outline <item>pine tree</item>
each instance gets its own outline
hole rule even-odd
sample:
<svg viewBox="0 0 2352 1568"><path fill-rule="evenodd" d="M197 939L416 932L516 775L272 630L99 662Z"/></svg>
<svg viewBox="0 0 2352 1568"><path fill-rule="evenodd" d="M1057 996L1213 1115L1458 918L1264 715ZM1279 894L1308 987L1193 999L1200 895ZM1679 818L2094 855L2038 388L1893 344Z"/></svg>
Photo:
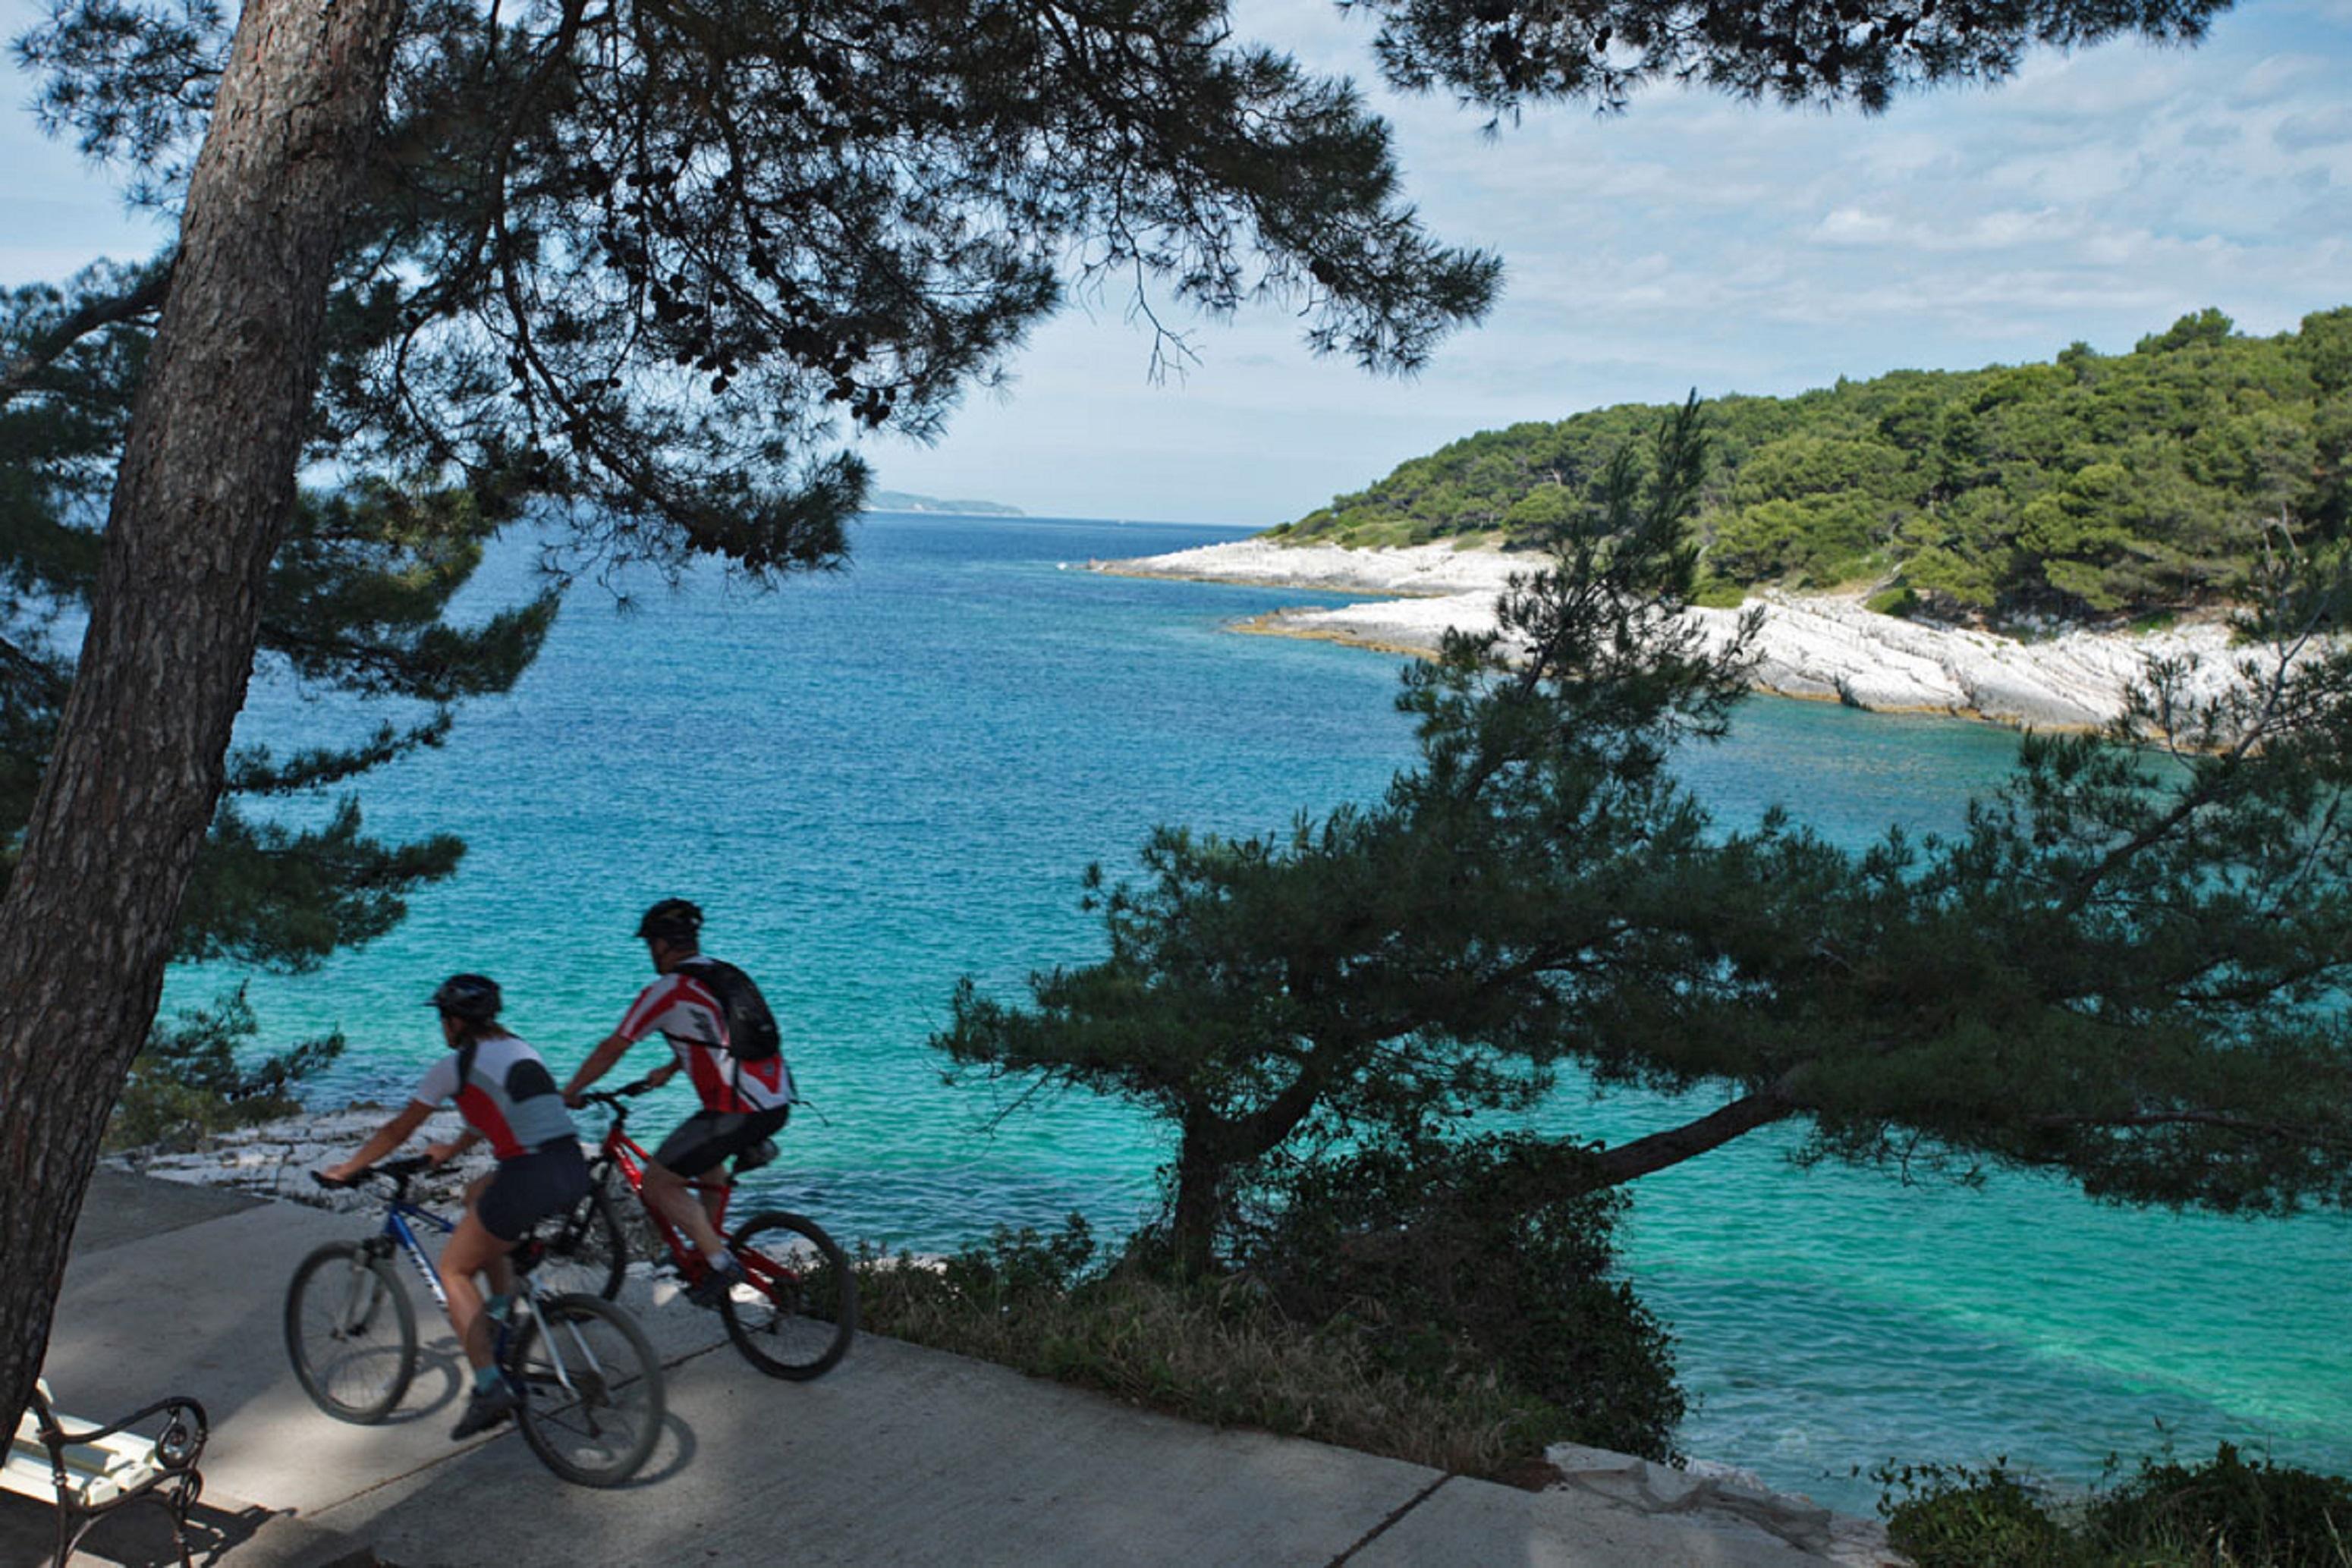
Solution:
<svg viewBox="0 0 2352 1568"><path fill-rule="evenodd" d="M1637 1179L1774 1123L1803 1124L1812 1155L1970 1173L1986 1165L2053 1170L2113 1200L2265 1214L2352 1202L2352 646L2320 636L2352 612L2345 558L2282 566L2247 623L2240 682L2230 695L2192 703L2179 667L2156 667L2130 713L2103 735L2027 738L2011 779L1953 836L1840 850L1778 815L1752 832L1724 832L1666 768L1675 747L1720 734L1740 688L1742 639L1710 647L1675 612L1688 601L1695 559L1683 528L1699 486L1695 405L1665 423L1645 480L1622 448L1590 506L1554 537L1552 564L1504 597L1496 631L1449 637L1440 660L1407 670L1401 706L1418 718L1420 758L1375 804L1303 820L1289 838L1222 841L1162 828L1144 850L1145 881L1091 893L1106 915L1108 958L1034 977L1024 1006L961 988L938 1045L963 1070L1117 1094L1165 1117L1177 1135L1169 1224L1183 1267L1206 1270L1246 1187L1269 1161L1364 1144L1412 1149L1478 1113L1528 1108L1572 1065L1595 1083L1728 1093L1719 1109L1612 1149L1565 1139L1551 1151L1562 1196Z"/></svg>

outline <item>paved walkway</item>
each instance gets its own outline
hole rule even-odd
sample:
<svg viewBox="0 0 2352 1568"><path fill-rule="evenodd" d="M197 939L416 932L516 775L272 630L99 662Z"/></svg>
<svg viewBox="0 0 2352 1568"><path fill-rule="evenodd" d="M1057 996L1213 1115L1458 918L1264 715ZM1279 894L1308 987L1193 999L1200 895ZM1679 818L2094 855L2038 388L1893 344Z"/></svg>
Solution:
<svg viewBox="0 0 2352 1568"><path fill-rule="evenodd" d="M1305 1440L1208 1429L950 1354L863 1336L840 1368L813 1385L781 1384L756 1374L726 1344L716 1318L633 1282L627 1296L669 1364L667 1431L646 1471L627 1487L598 1492L557 1482L510 1433L453 1445L447 1437L460 1383L452 1343L419 1287L426 1364L399 1413L373 1428L338 1424L311 1406L289 1371L279 1328L284 1281L311 1246L365 1231L363 1218L102 1172L78 1234L46 1370L63 1407L104 1419L167 1391L195 1395L212 1416L198 1563L227 1568L523 1568L667 1563L765 1564L1273 1565L1476 1563L1790 1568L1832 1560L1717 1509L1674 1512L1691 1500L1612 1497L1606 1485L1528 1492ZM169 1533L143 1509L101 1525L74 1562L142 1567L169 1562ZM47 1511L26 1500L0 1494L0 1566L31 1568L47 1550Z"/></svg>

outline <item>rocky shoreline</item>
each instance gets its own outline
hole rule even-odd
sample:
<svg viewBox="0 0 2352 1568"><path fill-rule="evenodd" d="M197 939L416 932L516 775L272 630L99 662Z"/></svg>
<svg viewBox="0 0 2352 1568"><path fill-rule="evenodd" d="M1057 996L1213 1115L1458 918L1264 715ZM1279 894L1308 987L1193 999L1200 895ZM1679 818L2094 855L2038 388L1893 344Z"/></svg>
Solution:
<svg viewBox="0 0 2352 1568"><path fill-rule="evenodd" d="M1763 612L1754 684L1760 691L1890 713L1925 713L2049 730L2096 728L2116 716L2152 657L2192 661L2192 685L2216 693L2235 675L2228 627L2207 621L2142 635L2075 629L2025 643L1965 628L1875 614L1852 597L1767 594L1749 602ZM1088 569L1121 575L1227 582L1380 596L1361 603L1287 608L1237 624L1245 632L1318 639L1419 655L1434 653L1446 629L1481 630L1493 626L1495 600L1512 573L1529 573L1542 565L1538 556L1442 545L1361 550L1329 545L1285 545L1257 537L1139 559L1091 561ZM1714 640L1727 638L1742 612L1701 608L1688 612Z"/></svg>
<svg viewBox="0 0 2352 1568"><path fill-rule="evenodd" d="M154 1178L332 1208L362 1207L350 1192L319 1187L310 1173L347 1157L388 1120L398 1107L356 1103L340 1110L311 1110L208 1135L188 1148L160 1146L131 1150L105 1156L103 1165ZM447 1166L419 1177L412 1192L416 1200L430 1207L453 1207L461 1203L466 1184L492 1166L486 1145L478 1145ZM410 1140L405 1152L420 1152L426 1144L454 1139L464 1128L456 1111L445 1108L431 1114ZM370 1206L380 1200L373 1194L363 1201Z"/></svg>

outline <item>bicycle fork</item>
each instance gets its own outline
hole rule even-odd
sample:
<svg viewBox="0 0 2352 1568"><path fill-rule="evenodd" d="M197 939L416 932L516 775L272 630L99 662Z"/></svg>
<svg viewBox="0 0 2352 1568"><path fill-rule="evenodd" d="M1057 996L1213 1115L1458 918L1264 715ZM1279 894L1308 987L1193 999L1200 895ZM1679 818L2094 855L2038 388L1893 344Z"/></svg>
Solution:
<svg viewBox="0 0 2352 1568"><path fill-rule="evenodd" d="M332 1333L338 1342L359 1338L370 1333L373 1318L389 1290L398 1287L387 1284L373 1266L394 1250L391 1238L381 1235L366 1239L348 1269L343 1302L335 1316ZM438 1296L438 1281L427 1274Z"/></svg>
<svg viewBox="0 0 2352 1568"><path fill-rule="evenodd" d="M594 1354L578 1329L538 1311L535 1298L525 1295L516 1299L516 1310L530 1312L540 1329L539 1340L545 1344L550 1370L534 1377L523 1367L510 1361L512 1344L520 1338L520 1331L501 1322L494 1353L495 1361L520 1399L530 1399L533 1383L559 1386L583 1414L591 1436L601 1436L602 1428L595 1412L608 1401ZM567 1362L562 1334L571 1335L576 1360L582 1364L577 1378Z"/></svg>

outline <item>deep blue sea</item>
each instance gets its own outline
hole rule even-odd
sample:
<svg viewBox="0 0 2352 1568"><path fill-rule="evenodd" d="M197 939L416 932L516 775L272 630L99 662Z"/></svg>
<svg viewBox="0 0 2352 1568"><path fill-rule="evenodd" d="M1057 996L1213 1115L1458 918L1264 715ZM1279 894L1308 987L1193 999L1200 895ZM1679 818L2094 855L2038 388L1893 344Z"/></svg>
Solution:
<svg viewBox="0 0 2352 1568"><path fill-rule="evenodd" d="M1240 834L1286 827L1299 810L1374 795L1411 752L1390 655L1229 632L1228 623L1310 594L1101 576L1079 563L1178 549L1244 531L1181 526L872 515L856 526L850 569L761 593L707 579L641 584L629 610L593 585L576 589L538 663L513 694L468 707L447 747L405 759L364 781L369 824L386 836L456 831L471 846L459 875L422 894L394 934L304 977L256 977L250 992L270 1045L340 1026L351 1047L310 1098L401 1100L442 1045L421 999L450 970L484 969L507 986L509 1022L562 1066L608 1031L649 971L630 931L646 904L677 894L704 904L708 948L752 970L778 1011L810 1111L793 1121L782 1162L756 1180L844 1237L929 1249L1078 1210L1116 1230L1150 1205L1161 1140L1132 1113L1082 1098L1019 1104L947 1084L927 1043L961 975L1012 998L1029 970L1097 956L1099 926L1078 908L1078 876L1091 861L1117 873L1160 821ZM1996 1176L1981 1191L1788 1163L1793 1138L1762 1134L1640 1184L1625 1238L1629 1274L1675 1333L1693 1406L1680 1446L1862 1512L1878 1490L1854 1472L1885 1459L2011 1460L2073 1480L2172 1440L2191 1456L2223 1437L2286 1459L2352 1472L2352 1226L2338 1218L2247 1222L2111 1210L2050 1181ZM1955 825L1968 794L1999 778L2015 738L1997 728L1763 699L1746 705L1733 738L1683 765L1727 822L1747 822L1777 801L1835 837ZM275 742L357 732L359 716L279 684L259 685L245 734ZM1685 1118L1713 1103L1567 1096L1548 1119L1614 1141ZM528 549L494 558L467 601L483 612L530 589ZM168 1001L201 1003L236 975L176 971Z"/></svg>

